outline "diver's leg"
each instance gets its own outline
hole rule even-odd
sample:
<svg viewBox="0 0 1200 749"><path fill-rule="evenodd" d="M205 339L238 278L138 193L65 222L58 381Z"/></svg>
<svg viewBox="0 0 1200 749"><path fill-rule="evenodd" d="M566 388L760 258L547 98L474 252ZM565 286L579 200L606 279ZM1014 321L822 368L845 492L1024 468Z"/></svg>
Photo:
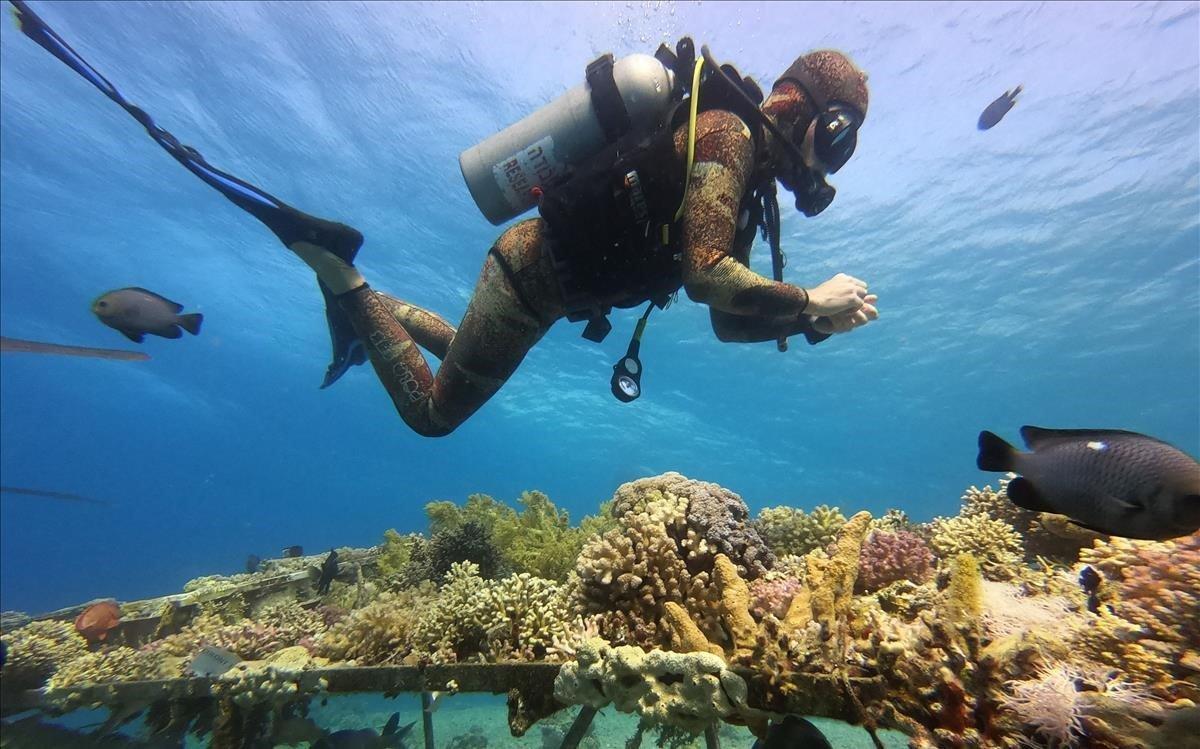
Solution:
<svg viewBox="0 0 1200 749"><path fill-rule="evenodd" d="M380 292L375 292L390 314L411 336L417 345L427 350L440 360L445 358L450 344L456 333L455 328L441 317L429 311Z"/></svg>
<svg viewBox="0 0 1200 749"><path fill-rule="evenodd" d="M416 432L425 436L442 436L450 433L476 411L503 385L531 348L562 314L561 296L549 254L545 251L543 223L532 219L508 229L489 252L467 310L458 329L447 344L442 365L434 376L410 333L393 312L396 306L364 284L337 297L364 343L377 374L404 421Z"/></svg>

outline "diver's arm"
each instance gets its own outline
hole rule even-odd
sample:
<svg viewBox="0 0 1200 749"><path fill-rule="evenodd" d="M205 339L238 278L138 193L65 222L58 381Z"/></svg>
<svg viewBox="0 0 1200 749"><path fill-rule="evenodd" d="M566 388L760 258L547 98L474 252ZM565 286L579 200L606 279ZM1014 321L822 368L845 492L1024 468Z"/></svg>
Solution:
<svg viewBox="0 0 1200 749"><path fill-rule="evenodd" d="M738 206L753 167L753 142L749 129L735 114L715 109L698 117L693 171L684 209L682 232L684 289L690 299L709 305L712 309L735 315L798 319L809 304L809 294L802 288L761 276L739 261L731 252L735 232ZM677 146L686 149L686 128L681 128L684 141L677 135Z"/></svg>
<svg viewBox="0 0 1200 749"><path fill-rule="evenodd" d="M792 318L769 318L761 316L736 315L710 308L710 318L713 330L719 340L723 342L739 342L743 343L771 341L795 335L804 335L810 344L816 344L830 337L831 333L818 332L815 326L818 318L803 313Z"/></svg>

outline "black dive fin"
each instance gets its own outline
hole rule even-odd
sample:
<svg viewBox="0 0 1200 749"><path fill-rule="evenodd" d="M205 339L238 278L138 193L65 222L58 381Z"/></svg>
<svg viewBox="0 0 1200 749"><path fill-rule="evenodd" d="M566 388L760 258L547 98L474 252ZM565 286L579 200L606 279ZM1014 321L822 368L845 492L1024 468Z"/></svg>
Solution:
<svg viewBox="0 0 1200 749"><path fill-rule="evenodd" d="M144 333L125 330L119 330L122 334L130 340L136 343L143 343L144 339Z"/></svg>
<svg viewBox="0 0 1200 749"><path fill-rule="evenodd" d="M1009 443L990 431L981 431L979 435L979 453L977 459L977 466L980 470L1006 472L1014 469L1016 451Z"/></svg>
<svg viewBox="0 0 1200 749"><path fill-rule="evenodd" d="M177 321L180 326L189 333L193 335L198 335L200 330L203 319L202 313L191 313L178 316Z"/></svg>
<svg viewBox="0 0 1200 749"><path fill-rule="evenodd" d="M1058 513L1059 512L1047 503L1028 479L1018 477L1008 483L1006 492L1010 501L1021 508L1036 512Z"/></svg>
<svg viewBox="0 0 1200 749"><path fill-rule="evenodd" d="M1007 97L1011 103L1016 103L1016 97L1021 93L1023 89L1023 85L1019 85L1009 92L1005 93Z"/></svg>
<svg viewBox="0 0 1200 749"><path fill-rule="evenodd" d="M367 362L366 349L358 337L348 316L341 308L336 298L324 283L319 283L325 302L325 310L332 346L332 359L320 388L327 388L336 382L350 367Z"/></svg>

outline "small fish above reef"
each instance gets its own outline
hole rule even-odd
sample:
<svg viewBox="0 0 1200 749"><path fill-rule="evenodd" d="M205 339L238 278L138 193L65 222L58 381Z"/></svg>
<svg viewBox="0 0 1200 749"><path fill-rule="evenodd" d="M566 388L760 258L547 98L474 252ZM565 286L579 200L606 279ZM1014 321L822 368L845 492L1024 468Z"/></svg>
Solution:
<svg viewBox="0 0 1200 749"><path fill-rule="evenodd" d="M182 314L183 306L151 291L137 286L105 292L92 303L92 311L102 323L117 330L134 342L141 343L146 333L172 339L181 338L181 329L195 335L199 334L203 316L199 313Z"/></svg>
<svg viewBox="0 0 1200 749"><path fill-rule="evenodd" d="M1078 578L1082 589L1087 595L1087 607L1090 612L1094 614L1098 614L1100 605L1099 592L1103 578L1092 566L1088 565L1081 570Z"/></svg>
<svg viewBox="0 0 1200 749"><path fill-rule="evenodd" d="M1022 91L1022 86L1018 85L1016 88L1003 94L987 106L980 116L977 124L978 130L987 130L999 123L1016 102L1016 98Z"/></svg>
<svg viewBox="0 0 1200 749"><path fill-rule="evenodd" d="M1022 453L990 431L980 432L977 465L982 470L1020 473L1007 487L1008 498L1016 505L1032 511L1067 515L1077 525L1104 534L1137 539L1162 540L1193 534L1200 526L1200 463L1167 443L1142 434L1117 430L1054 430L1023 425L1021 435L1032 452Z"/></svg>
<svg viewBox="0 0 1200 749"><path fill-rule="evenodd" d="M76 631L90 643L104 642L107 638L110 631L119 625L121 618L120 609L114 601L102 601L88 607L77 616L74 624Z"/></svg>
<svg viewBox="0 0 1200 749"><path fill-rule="evenodd" d="M348 729L334 732L313 744L313 749L403 749L405 739L415 726L415 722L408 724L402 728L399 727L399 712L393 713L380 733L371 729Z"/></svg>
<svg viewBox="0 0 1200 749"><path fill-rule="evenodd" d="M331 551L322 564L317 590L318 595L324 595L328 593L332 582L338 573L338 555L335 549Z"/></svg>
<svg viewBox="0 0 1200 749"><path fill-rule="evenodd" d="M125 361L142 361L150 359L149 355L142 352L64 345L10 338L0 336L0 352L7 353L28 353L73 356Z"/></svg>
<svg viewBox="0 0 1200 749"><path fill-rule="evenodd" d="M303 547L299 545L294 545L284 548L281 552L282 558L297 558L303 556Z"/></svg>
<svg viewBox="0 0 1200 749"><path fill-rule="evenodd" d="M108 505L109 503L96 499L71 493L27 488L4 486L0 486L0 492L61 500L65 501L99 505Z"/></svg>
<svg viewBox="0 0 1200 749"><path fill-rule="evenodd" d="M788 715L781 721L771 724L766 739L760 739L755 742L752 749L832 749L831 745L824 735L816 726L806 719L795 715Z"/></svg>

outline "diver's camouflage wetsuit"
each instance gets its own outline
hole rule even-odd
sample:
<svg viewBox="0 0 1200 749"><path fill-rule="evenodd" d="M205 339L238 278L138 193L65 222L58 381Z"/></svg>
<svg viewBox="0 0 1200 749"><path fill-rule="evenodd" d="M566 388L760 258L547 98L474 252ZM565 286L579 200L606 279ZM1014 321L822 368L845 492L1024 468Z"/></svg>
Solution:
<svg viewBox="0 0 1200 749"><path fill-rule="evenodd" d="M417 433L427 436L447 435L480 408L508 379L534 344L567 312L547 245L548 230L542 218L523 221L507 229L489 251L469 306L457 330L436 314L363 286L337 296L368 352L370 360L403 420ZM734 248L739 208L755 163L751 131L737 115L716 109L698 116L692 181L682 217L683 286L690 299L710 305L713 329L722 341L766 341L803 332L817 338L810 317L803 314L809 298L803 288L766 279L748 268L750 243ZM685 126L675 133L679 170L685 169L687 131ZM427 349L442 362L435 376L417 346Z"/></svg>

